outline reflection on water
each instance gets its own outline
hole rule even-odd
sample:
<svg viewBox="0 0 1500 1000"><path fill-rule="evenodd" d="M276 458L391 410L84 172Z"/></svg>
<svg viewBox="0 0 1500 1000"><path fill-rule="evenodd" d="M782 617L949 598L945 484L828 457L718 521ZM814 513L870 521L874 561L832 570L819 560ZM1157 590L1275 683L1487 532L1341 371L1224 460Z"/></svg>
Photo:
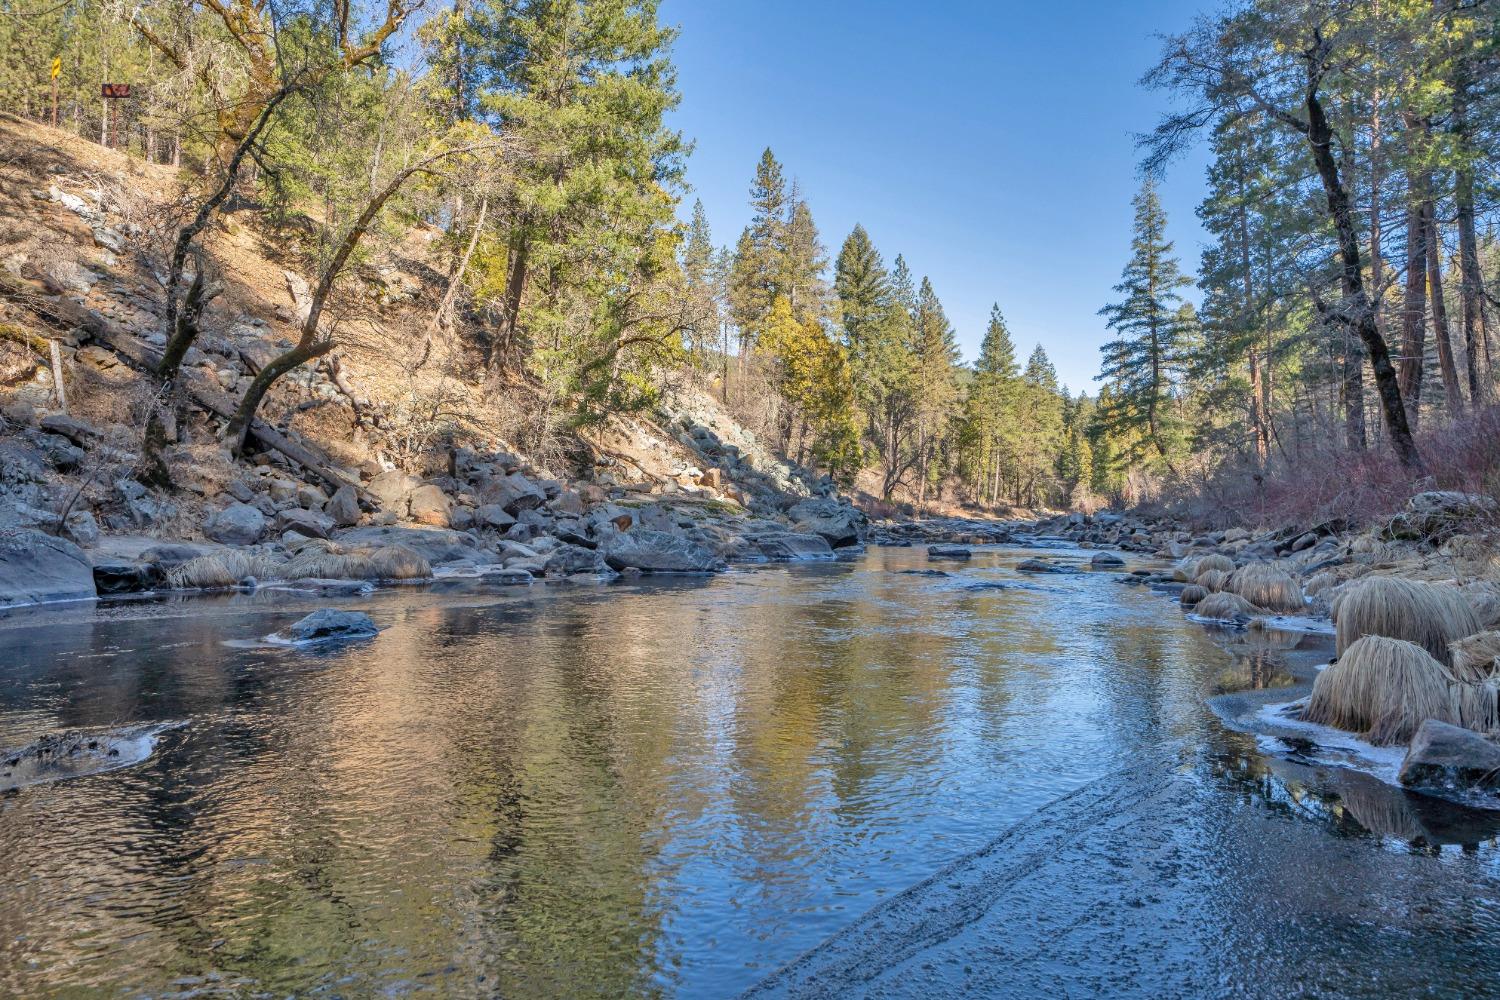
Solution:
<svg viewBox="0 0 1500 1000"><path fill-rule="evenodd" d="M311 599L283 593L13 615L5 622L0 747L60 729L184 719L147 763L132 770L23 790L0 801L0 994L36 996L207 989L364 994L430 989L444 996L730 995L1054 799L1142 759L1209 760L1205 773L1263 804L1305 794L1241 737L1220 728L1201 703L1232 672L1240 689L1279 684L1277 637L1239 633L1228 652L1163 599L1096 574L1050 579L1045 589L973 586L1017 581L1015 552L985 550L947 578L897 572L926 568L921 549L875 551L862 562L734 573L713 579L581 589L398 589L351 601L386 629L370 644L307 651L233 647L305 614ZM1341 809L1362 829L1438 844L1432 821L1378 818L1344 789Z"/></svg>

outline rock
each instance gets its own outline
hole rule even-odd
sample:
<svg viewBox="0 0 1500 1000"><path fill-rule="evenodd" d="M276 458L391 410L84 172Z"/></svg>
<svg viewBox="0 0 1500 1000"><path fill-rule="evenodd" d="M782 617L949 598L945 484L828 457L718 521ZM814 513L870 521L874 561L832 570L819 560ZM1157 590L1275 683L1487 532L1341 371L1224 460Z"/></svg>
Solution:
<svg viewBox="0 0 1500 1000"><path fill-rule="evenodd" d="M40 421L41 429L52 434L60 435L79 447L85 447L100 436L97 430L85 422L68 414L59 412L49 414Z"/></svg>
<svg viewBox="0 0 1500 1000"><path fill-rule="evenodd" d="M701 485L717 490L723 486L722 471L717 468L710 468L703 473L701 480Z"/></svg>
<svg viewBox="0 0 1500 1000"><path fill-rule="evenodd" d="M270 638L276 641L297 644L369 639L377 636L379 631L368 614L331 609L322 609L308 615L292 625L274 634Z"/></svg>
<svg viewBox="0 0 1500 1000"><path fill-rule="evenodd" d="M1125 565L1125 560L1114 552L1102 551L1095 554L1091 560L1091 566L1098 568L1109 567L1120 567Z"/></svg>
<svg viewBox="0 0 1500 1000"><path fill-rule="evenodd" d="M97 521L89 511L76 510L69 513L64 523L63 530L65 536L78 545L85 548L94 545L99 539L100 531Z"/></svg>
<svg viewBox="0 0 1500 1000"><path fill-rule="evenodd" d="M966 560L972 557L972 551L967 547L956 545L940 545L928 545L927 554L928 560L947 559L959 559Z"/></svg>
<svg viewBox="0 0 1500 1000"><path fill-rule="evenodd" d="M1406 511L1392 519L1387 529L1388 536L1396 539L1425 540L1439 543L1477 523L1482 523L1493 517L1498 505L1493 498L1480 494L1469 494L1456 491L1427 491L1413 496L1408 502Z"/></svg>
<svg viewBox="0 0 1500 1000"><path fill-rule="evenodd" d="M337 490L324 507L323 512L330 517L336 527L351 527L360 523L361 511L356 490L351 485L344 485Z"/></svg>
<svg viewBox="0 0 1500 1000"><path fill-rule="evenodd" d="M162 569L170 569L204 554L206 549L186 544L166 543L143 550L139 557L142 562L150 563Z"/></svg>
<svg viewBox="0 0 1500 1000"><path fill-rule="evenodd" d="M834 547L857 544L862 541L869 521L862 512L851 506L831 499L809 499L796 504L788 510L787 515L796 532L822 535Z"/></svg>
<svg viewBox="0 0 1500 1000"><path fill-rule="evenodd" d="M298 323L304 322L310 313L311 305L311 292L309 284L303 277L289 270L284 270L283 275L292 303L292 314Z"/></svg>
<svg viewBox="0 0 1500 1000"><path fill-rule="evenodd" d="M549 508L558 515L578 517L583 515L585 511L585 506L582 498L577 492L570 490L563 490L547 504Z"/></svg>
<svg viewBox="0 0 1500 1000"><path fill-rule="evenodd" d="M418 523L443 528L449 527L451 522L451 506L448 496L436 485L422 485L413 490L408 498L410 518Z"/></svg>
<svg viewBox="0 0 1500 1000"><path fill-rule="evenodd" d="M50 464L59 471L67 472L78 468L85 461L86 453L66 438L55 434L41 434L39 442L42 450Z"/></svg>
<svg viewBox="0 0 1500 1000"><path fill-rule="evenodd" d="M84 267L72 259L62 259L53 262L43 268L46 275L54 286L85 296L99 280L100 276L91 270Z"/></svg>
<svg viewBox="0 0 1500 1000"><path fill-rule="evenodd" d="M722 560L707 548L683 536L657 530L643 528L617 535L604 546L604 559L614 570L633 569L653 573L713 573L725 568Z"/></svg>
<svg viewBox="0 0 1500 1000"><path fill-rule="evenodd" d="M822 535L786 532L756 535L749 539L762 556L771 561L816 561L833 559L835 554L829 543Z"/></svg>
<svg viewBox="0 0 1500 1000"><path fill-rule="evenodd" d="M361 527L339 533L337 540L344 544L359 546L403 545L415 551L435 566L464 561L477 565L493 562L493 556L479 547L472 536L449 529L415 525L397 526L393 525Z"/></svg>
<svg viewBox="0 0 1500 1000"><path fill-rule="evenodd" d="M233 545L251 545L260 541L266 531L266 518L259 510L247 504L236 502L209 516L203 527L203 535L213 541Z"/></svg>
<svg viewBox="0 0 1500 1000"><path fill-rule="evenodd" d="M123 253L126 245L124 237L116 230L101 226L95 226L93 230L93 238L96 245L115 254Z"/></svg>
<svg viewBox="0 0 1500 1000"><path fill-rule="evenodd" d="M406 516L408 499L413 491L422 485L420 480L400 470L392 470L373 477L366 490L379 501L382 510L393 511L399 516Z"/></svg>
<svg viewBox="0 0 1500 1000"><path fill-rule="evenodd" d="M499 503L483 504L474 511L474 522L479 526L502 530L508 528L517 522Z"/></svg>
<svg viewBox="0 0 1500 1000"><path fill-rule="evenodd" d="M1292 552L1300 552L1314 547L1318 541L1318 536L1310 532L1300 536L1294 541L1290 547Z"/></svg>
<svg viewBox="0 0 1500 1000"><path fill-rule="evenodd" d="M1076 568L1048 562L1035 558L1024 560L1016 565L1016 569L1021 572L1056 574L1072 574L1080 572Z"/></svg>
<svg viewBox="0 0 1500 1000"><path fill-rule="evenodd" d="M615 571L598 551L579 546L560 544L547 558L544 565L545 574L549 577L573 577L584 575L611 578L617 575Z"/></svg>
<svg viewBox="0 0 1500 1000"><path fill-rule="evenodd" d="M330 539L335 526L332 518L324 513L295 507L280 511L276 514L276 524L278 532L292 531L309 538Z"/></svg>
<svg viewBox="0 0 1500 1000"><path fill-rule="evenodd" d="M329 500L328 495L319 487L308 484L299 484L296 489L296 501L298 505L308 509L323 509Z"/></svg>
<svg viewBox="0 0 1500 1000"><path fill-rule="evenodd" d="M95 563L91 569L97 592L100 596L142 592L152 590L163 582L164 577L159 567L153 564L124 559L109 559Z"/></svg>
<svg viewBox="0 0 1500 1000"><path fill-rule="evenodd" d="M250 503L254 501L255 494L248 484L237 478L229 481L226 485L225 489L234 499L243 503Z"/></svg>
<svg viewBox="0 0 1500 1000"><path fill-rule="evenodd" d="M115 482L115 489L118 495L127 502L145 498L147 493L146 487L138 481L128 478L123 478Z"/></svg>
<svg viewBox="0 0 1500 1000"><path fill-rule="evenodd" d="M546 494L544 490L519 473L513 473L492 484L487 491L487 499L501 506L506 512L515 515L523 510L538 507L546 501Z"/></svg>
<svg viewBox="0 0 1500 1000"><path fill-rule="evenodd" d="M94 598L97 594L92 567L84 553L72 542L29 528L17 528L0 532L0 607Z"/></svg>
<svg viewBox="0 0 1500 1000"><path fill-rule="evenodd" d="M528 585L534 582L535 578L532 573L525 569L517 568L500 568L496 569L488 569L481 574L480 578L486 583L494 585Z"/></svg>
<svg viewBox="0 0 1500 1000"><path fill-rule="evenodd" d="M1430 718L1422 723L1412 740L1399 772L1399 778L1403 785L1440 791L1493 790L1500 786L1500 744L1482 734Z"/></svg>

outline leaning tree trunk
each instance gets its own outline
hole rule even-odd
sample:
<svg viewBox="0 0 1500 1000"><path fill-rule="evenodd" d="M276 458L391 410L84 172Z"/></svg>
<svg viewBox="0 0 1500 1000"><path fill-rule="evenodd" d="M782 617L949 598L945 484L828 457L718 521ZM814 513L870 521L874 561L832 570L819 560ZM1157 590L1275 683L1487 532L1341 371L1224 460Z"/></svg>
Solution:
<svg viewBox="0 0 1500 1000"><path fill-rule="evenodd" d="M1401 463L1410 470L1421 470L1422 464L1406 416L1396 372L1391 360L1388 346L1375 321L1375 313L1363 282L1359 241L1349 195L1342 181L1332 147L1333 133L1317 92L1317 81L1309 66L1310 76L1306 97L1308 116L1306 135L1323 185L1328 206L1337 234L1342 275L1344 322L1354 329L1368 352L1376 386L1394 448Z"/></svg>

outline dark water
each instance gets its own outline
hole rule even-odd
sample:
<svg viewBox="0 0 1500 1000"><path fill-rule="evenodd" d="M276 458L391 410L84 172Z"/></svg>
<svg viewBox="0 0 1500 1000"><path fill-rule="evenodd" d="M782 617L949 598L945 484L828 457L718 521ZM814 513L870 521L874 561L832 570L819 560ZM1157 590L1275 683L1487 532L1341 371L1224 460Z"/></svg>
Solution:
<svg viewBox="0 0 1500 1000"><path fill-rule="evenodd" d="M1226 730L1203 705L1207 695L1289 681L1274 655L1230 656L1224 638L1183 620L1170 600L1099 575L1027 578L1008 569L1027 553L986 550L945 578L898 573L930 566L921 550L876 550L862 562L730 573L719 578L586 589L397 589L340 605L365 608L386 629L375 642L318 652L225 645L265 635L322 603L282 594L14 613L0 622L0 747L63 728L180 720L149 761L133 769L21 790L0 801L0 996L231 995L734 996L839 932L831 945L767 984L771 993L1024 994L1065 967L1082 995L1203 995L1256 979L1243 942L1270 940L1286 913L1314 914L1298 953L1337 957L1381 981L1427 984L1432 995L1482 995L1500 972L1500 867L1486 818L1436 811L1375 781L1302 761L1297 750ZM1195 928L1163 958L1120 912ZM1303 991L1303 967L1266 961L1268 996ZM941 901L907 890L952 863ZM915 933L912 908L944 913L942 934ZM1342 897L1307 873L1339 872ZM1413 973L1410 954L1430 955L1431 976ZM1072 936L1042 932L1066 911ZM1342 996L1337 976L1307 992Z"/></svg>

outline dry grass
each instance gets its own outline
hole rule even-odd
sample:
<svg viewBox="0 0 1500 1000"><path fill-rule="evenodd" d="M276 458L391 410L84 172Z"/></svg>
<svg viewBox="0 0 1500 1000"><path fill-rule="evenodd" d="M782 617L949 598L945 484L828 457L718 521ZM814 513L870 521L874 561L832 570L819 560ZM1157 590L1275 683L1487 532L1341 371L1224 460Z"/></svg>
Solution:
<svg viewBox="0 0 1500 1000"><path fill-rule="evenodd" d="M1412 641L1446 666L1450 659L1449 644L1482 631L1482 625L1473 609L1457 589L1392 577L1365 577L1340 591L1332 606L1339 658L1356 642L1367 635Z"/></svg>
<svg viewBox="0 0 1500 1000"><path fill-rule="evenodd" d="M1227 587L1232 576L1230 572L1219 569L1212 569L1199 574L1194 583L1211 593L1223 592Z"/></svg>
<svg viewBox="0 0 1500 1000"><path fill-rule="evenodd" d="M1228 582L1228 589L1261 608L1278 613L1295 613L1306 610L1306 603L1301 588L1295 579L1283 569L1270 563L1253 563L1236 570Z"/></svg>
<svg viewBox="0 0 1500 1000"><path fill-rule="evenodd" d="M334 545L303 548L284 569L283 576L287 579L396 580L423 579L433 575L428 561L412 549L399 545L343 550Z"/></svg>
<svg viewBox="0 0 1500 1000"><path fill-rule="evenodd" d="M1470 682L1484 681L1494 677L1500 664L1500 631L1487 631L1450 643L1453 675L1460 680Z"/></svg>
<svg viewBox="0 0 1500 1000"><path fill-rule="evenodd" d="M1253 617L1263 612L1239 595L1227 592L1210 594L1196 604L1193 610L1194 614L1203 618L1222 621L1233 621L1243 618Z"/></svg>
<svg viewBox="0 0 1500 1000"><path fill-rule="evenodd" d="M1416 643L1374 635L1359 639L1316 678L1304 719L1356 733L1377 745L1406 744L1424 720L1433 719L1480 731L1496 728L1497 689L1493 683L1466 683L1456 680L1444 665Z"/></svg>
<svg viewBox="0 0 1500 1000"><path fill-rule="evenodd" d="M1197 604L1208 596L1208 591L1202 587L1195 584L1190 584L1182 590L1180 597L1180 603L1184 606L1192 606Z"/></svg>
<svg viewBox="0 0 1500 1000"><path fill-rule="evenodd" d="M1477 580L1459 584L1459 589L1474 611L1484 629L1493 629L1500 625L1500 584L1489 580Z"/></svg>
<svg viewBox="0 0 1500 1000"><path fill-rule="evenodd" d="M225 589L234 587L247 578L268 579L282 576L283 561L268 553L226 550L200 556L181 564L167 572L167 581L174 589Z"/></svg>
<svg viewBox="0 0 1500 1000"><path fill-rule="evenodd" d="M1232 573L1237 569L1234 560L1229 556L1219 553L1215 553L1204 556L1198 561L1195 576L1211 570L1217 570Z"/></svg>

